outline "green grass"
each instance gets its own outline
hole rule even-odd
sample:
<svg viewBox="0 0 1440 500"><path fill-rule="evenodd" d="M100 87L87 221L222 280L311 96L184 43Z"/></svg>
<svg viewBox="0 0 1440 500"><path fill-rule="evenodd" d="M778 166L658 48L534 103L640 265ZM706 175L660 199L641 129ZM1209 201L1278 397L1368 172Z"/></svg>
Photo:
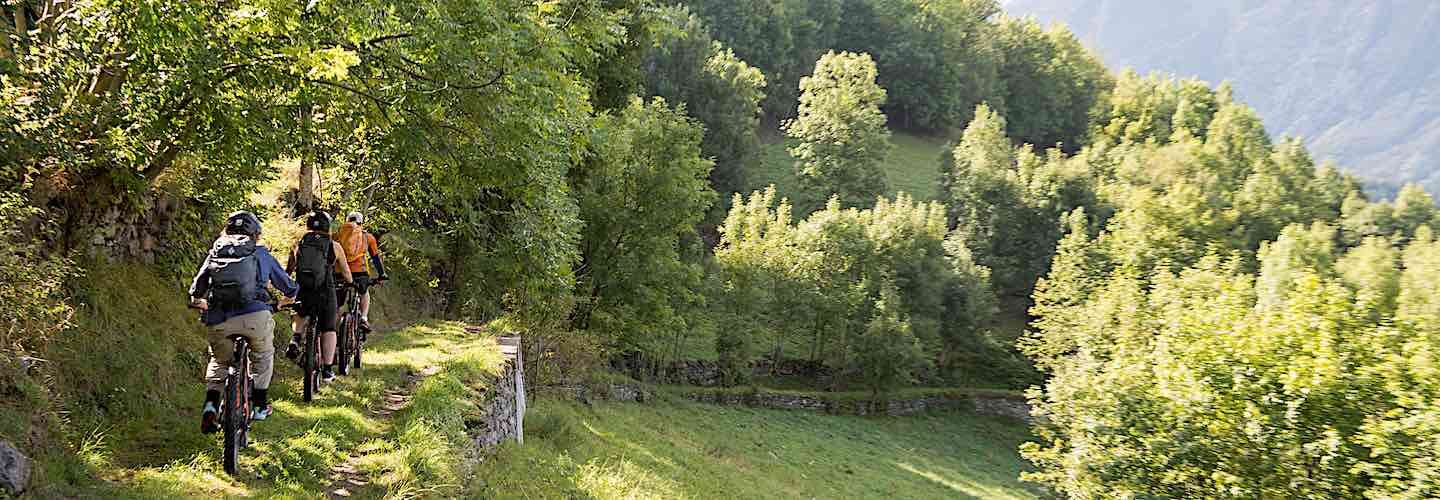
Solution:
<svg viewBox="0 0 1440 500"><path fill-rule="evenodd" d="M938 178L939 160L946 140L897 132L891 135L894 147L885 161L884 166L890 190L886 194L893 197L897 192L906 192L916 199L926 201L935 199L938 191ZM760 190L771 184L776 185L778 195L794 200L803 195L794 173L793 158L787 153L787 141L776 141L764 145L761 154L761 160L748 171L749 191Z"/></svg>
<svg viewBox="0 0 1440 500"><path fill-rule="evenodd" d="M664 397L659 401L643 404L601 402L590 406L566 400L542 399L533 402L527 415L524 447L508 446L481 467L472 491L479 497L492 498L948 498L1024 499L1045 497L1044 491L1016 479L1025 466L1015 448L1030 436L1024 425L1011 420L956 412L892 418L829 416L802 412L708 405Z"/></svg>

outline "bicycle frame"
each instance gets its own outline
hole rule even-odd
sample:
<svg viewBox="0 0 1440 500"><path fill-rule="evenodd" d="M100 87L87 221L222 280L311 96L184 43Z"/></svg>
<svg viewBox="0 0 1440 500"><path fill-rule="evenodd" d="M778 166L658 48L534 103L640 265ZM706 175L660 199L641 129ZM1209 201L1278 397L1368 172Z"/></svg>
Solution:
<svg viewBox="0 0 1440 500"><path fill-rule="evenodd" d="M302 374L302 401L311 402L319 387L320 355L318 324L317 318L312 315L304 314L305 326L300 338L304 344L298 361ZM300 314L302 309L299 302L283 306L294 314Z"/></svg>

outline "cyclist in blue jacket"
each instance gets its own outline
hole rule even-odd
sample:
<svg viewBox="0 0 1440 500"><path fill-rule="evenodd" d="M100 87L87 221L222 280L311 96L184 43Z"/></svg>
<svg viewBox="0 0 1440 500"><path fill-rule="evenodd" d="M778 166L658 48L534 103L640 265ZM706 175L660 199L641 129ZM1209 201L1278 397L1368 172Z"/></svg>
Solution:
<svg viewBox="0 0 1440 500"><path fill-rule="evenodd" d="M260 245L261 225L257 217L250 212L238 211L228 217L224 231L196 275L189 290L191 305L203 311L202 320L209 330L210 359L206 371L206 393L202 416L202 432L210 433L218 430L218 409L226 374L233 357L233 343L227 338L236 334L247 337L251 346L250 357L253 378L252 419L263 420L273 412L266 395L272 376L274 347L273 340L274 322L267 285L272 285L288 299L293 299L298 291L298 286L265 247ZM235 280L225 281L220 279L221 275L249 265L251 275L244 278L254 281L236 286ZM249 296L236 299L223 293L237 288L254 291ZM237 262L234 268L227 270L226 266Z"/></svg>

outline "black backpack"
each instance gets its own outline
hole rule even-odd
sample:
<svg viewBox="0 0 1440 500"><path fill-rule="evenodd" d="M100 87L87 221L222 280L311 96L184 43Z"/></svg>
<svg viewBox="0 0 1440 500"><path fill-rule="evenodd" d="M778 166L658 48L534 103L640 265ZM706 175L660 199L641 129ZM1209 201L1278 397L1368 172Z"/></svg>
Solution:
<svg viewBox="0 0 1440 500"><path fill-rule="evenodd" d="M296 255L296 263L295 267L296 279L301 288L307 291L326 290L330 287L331 268L335 259L333 245L330 238L326 235L312 232L305 235L300 242Z"/></svg>
<svg viewBox="0 0 1440 500"><path fill-rule="evenodd" d="M246 235L223 235L213 243L207 265L209 280L209 301L212 307L227 311L239 309L256 300L263 300L262 293L261 265L255 252L256 246L254 240Z"/></svg>

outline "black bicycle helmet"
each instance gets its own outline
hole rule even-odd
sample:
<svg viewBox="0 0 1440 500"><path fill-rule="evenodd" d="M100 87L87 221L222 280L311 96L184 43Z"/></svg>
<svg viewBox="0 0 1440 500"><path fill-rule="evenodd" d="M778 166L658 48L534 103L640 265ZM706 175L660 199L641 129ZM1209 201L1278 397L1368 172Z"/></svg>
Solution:
<svg viewBox="0 0 1440 500"><path fill-rule="evenodd" d="M246 211L238 211L228 215L225 230L225 234L241 234L255 237L259 235L261 231L261 224L258 218L250 212Z"/></svg>
<svg viewBox="0 0 1440 500"><path fill-rule="evenodd" d="M315 231L329 231L334 219L326 212L321 210L315 210L306 218L306 226L308 230Z"/></svg>

